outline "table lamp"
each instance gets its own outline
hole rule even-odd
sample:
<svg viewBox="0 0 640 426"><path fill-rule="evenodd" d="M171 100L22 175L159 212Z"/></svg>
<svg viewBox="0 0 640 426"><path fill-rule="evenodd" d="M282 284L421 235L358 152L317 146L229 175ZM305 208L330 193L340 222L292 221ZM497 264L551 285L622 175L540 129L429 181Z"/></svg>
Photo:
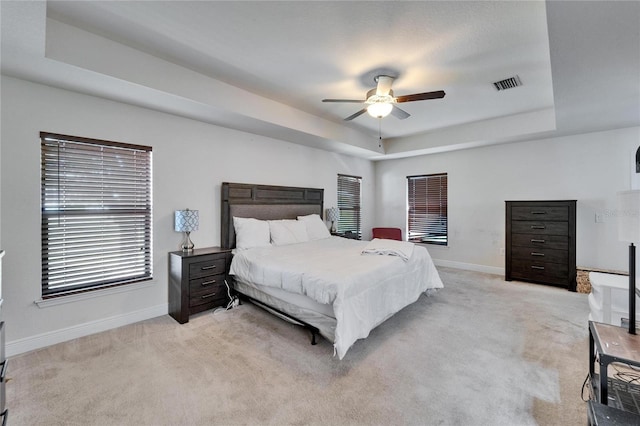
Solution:
<svg viewBox="0 0 640 426"><path fill-rule="evenodd" d="M636 277L636 247L633 242L640 241L640 190L631 190L617 193L618 209L618 227L619 241L630 242L629 249L629 334L636 334Z"/></svg>
<svg viewBox="0 0 640 426"><path fill-rule="evenodd" d="M194 245L190 239L190 232L198 230L199 224L199 214L198 210L192 210L187 209L175 211L175 231L180 232L184 232L185 236L182 244L181 245L182 250L186 252L193 251Z"/></svg>
<svg viewBox="0 0 640 426"><path fill-rule="evenodd" d="M339 220L340 216L340 212L338 208L336 207L332 207L327 210L327 219L332 222L331 223L331 232L335 233L336 231L336 222Z"/></svg>

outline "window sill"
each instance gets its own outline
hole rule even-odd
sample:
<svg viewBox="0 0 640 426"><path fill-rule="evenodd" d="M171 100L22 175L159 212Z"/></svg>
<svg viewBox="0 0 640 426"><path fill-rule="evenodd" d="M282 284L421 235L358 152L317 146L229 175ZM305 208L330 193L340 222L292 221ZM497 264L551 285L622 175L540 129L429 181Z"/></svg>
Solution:
<svg viewBox="0 0 640 426"><path fill-rule="evenodd" d="M429 250L433 249L444 250L448 250L450 246L448 245L443 245L426 243L422 243L416 242L415 244L428 248Z"/></svg>
<svg viewBox="0 0 640 426"><path fill-rule="evenodd" d="M153 279L121 286L91 291L83 293L57 297L48 299L39 299L33 302L40 308L43 308L81 301L104 296L137 290L150 287L155 284Z"/></svg>

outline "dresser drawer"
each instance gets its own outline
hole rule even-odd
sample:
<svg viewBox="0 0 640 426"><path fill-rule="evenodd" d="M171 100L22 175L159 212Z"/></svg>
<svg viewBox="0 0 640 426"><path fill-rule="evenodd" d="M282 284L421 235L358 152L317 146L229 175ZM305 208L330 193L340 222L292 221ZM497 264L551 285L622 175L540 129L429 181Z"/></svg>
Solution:
<svg viewBox="0 0 640 426"><path fill-rule="evenodd" d="M513 221L511 225L512 229L512 233L525 233L539 235L569 235L569 224L565 222L531 221Z"/></svg>
<svg viewBox="0 0 640 426"><path fill-rule="evenodd" d="M512 234L512 244L514 247L518 246L534 248L542 248L562 250L569 250L569 240L568 236L556 235L547 235L525 234Z"/></svg>
<svg viewBox="0 0 640 426"><path fill-rule="evenodd" d="M512 220L522 220L545 221L568 221L569 217L569 210L568 206L513 206L511 212L512 216Z"/></svg>
<svg viewBox="0 0 640 426"><path fill-rule="evenodd" d="M225 271L226 262L225 257L216 256L202 261L193 263L189 265L189 278L191 279L199 277L219 274L223 274Z"/></svg>
<svg viewBox="0 0 640 426"><path fill-rule="evenodd" d="M512 254L513 258L518 259L529 260L534 262L555 263L562 263L566 264L568 261L568 250L560 250L545 248L513 247Z"/></svg>
<svg viewBox="0 0 640 426"><path fill-rule="evenodd" d="M546 279L566 279L568 276L568 267L566 264L562 264L534 261L535 260L513 259L512 262L512 277L516 279L531 279L543 281Z"/></svg>

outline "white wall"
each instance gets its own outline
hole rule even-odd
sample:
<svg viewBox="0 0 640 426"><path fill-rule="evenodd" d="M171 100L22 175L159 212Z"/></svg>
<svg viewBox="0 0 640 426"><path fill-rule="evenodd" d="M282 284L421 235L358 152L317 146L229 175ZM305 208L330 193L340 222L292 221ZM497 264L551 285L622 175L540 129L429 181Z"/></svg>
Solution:
<svg viewBox="0 0 640 426"><path fill-rule="evenodd" d="M369 161L240 132L141 108L2 76L1 147L1 247L6 250L3 273L4 319L7 323L7 349L10 354L129 322L167 313L167 252L177 250L182 236L173 231L173 210L187 208L200 210L200 229L191 235L196 247L217 246L220 242L220 184L224 181L325 188L325 207L336 206L337 173L363 176L363 230L371 229L374 204L374 164ZM39 307L33 302L40 298L41 275L39 131L153 146L153 241L154 279L151 285L130 291L53 306Z"/></svg>
<svg viewBox="0 0 640 426"><path fill-rule="evenodd" d="M406 231L406 176L444 172L448 172L449 198L449 247L427 246L437 263L497 273L504 272L504 256L500 254L505 238L505 200L529 200L577 199L577 265L584 267L627 270L627 244L617 240L616 203L615 192L631 188L631 170L636 150L640 144L640 127L603 132L486 147L376 163L376 211L375 224L379 226L397 226ZM603 222L596 223L596 213L601 215Z"/></svg>
<svg viewBox="0 0 640 426"><path fill-rule="evenodd" d="M7 251L3 267L3 318L7 323L7 348L9 355L114 326L167 313L167 252L177 249L182 237L172 230L173 211L184 207L200 210L200 229L191 235L198 247L219 245L220 183L224 181L320 187L325 189L325 207L336 206L336 174L341 173L363 176L363 228L366 239L372 226L405 226L406 206L406 175L447 172L449 176L450 247L428 247L437 263L501 273L505 261L499 250L504 246L504 201L523 199L578 199L577 257L579 266L627 270L626 243L617 242L615 192L631 188L631 170L634 155L640 141L640 128L635 128L465 150L406 159L371 162L198 122L141 108L2 76L2 98L0 152L0 247ZM39 135L43 131L153 146L154 182L154 281L140 289L41 308L33 302L40 298L40 161ZM596 212L604 222L595 223Z"/></svg>

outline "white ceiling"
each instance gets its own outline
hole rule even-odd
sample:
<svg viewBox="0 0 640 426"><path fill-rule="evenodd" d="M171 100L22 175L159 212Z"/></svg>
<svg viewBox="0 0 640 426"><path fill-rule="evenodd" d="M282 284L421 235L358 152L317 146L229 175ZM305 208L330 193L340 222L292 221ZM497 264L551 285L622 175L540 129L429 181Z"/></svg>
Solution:
<svg viewBox="0 0 640 426"><path fill-rule="evenodd" d="M139 105L253 133L373 159L393 158L490 144L640 125L640 2L501 1L333 2L85 1L14 2L2 1L2 70L4 74ZM342 120L362 107L357 104L321 103L322 98L364 99L366 91L375 86L373 76L379 73L398 75L392 90L399 95L444 89L445 99L405 103L400 106L412 116L404 121L391 116L380 121L365 114L348 123ZM498 93L491 83L518 74L524 86Z"/></svg>

